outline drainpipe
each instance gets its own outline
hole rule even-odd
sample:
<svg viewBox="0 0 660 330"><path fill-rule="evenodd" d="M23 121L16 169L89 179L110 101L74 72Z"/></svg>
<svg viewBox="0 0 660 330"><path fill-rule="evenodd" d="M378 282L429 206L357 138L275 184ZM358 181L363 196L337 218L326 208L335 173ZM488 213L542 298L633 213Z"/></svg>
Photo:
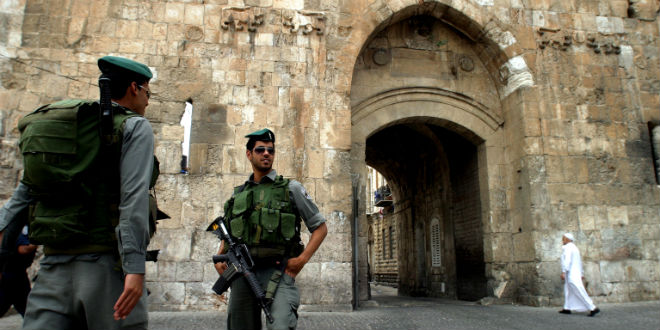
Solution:
<svg viewBox="0 0 660 330"><path fill-rule="evenodd" d="M359 267L358 256L359 226L358 219L359 221L358 210L359 209L358 202L359 201L358 194L358 180L354 180L353 185L353 238L352 242L353 260L353 308L354 310L358 309L359 305Z"/></svg>
<svg viewBox="0 0 660 330"><path fill-rule="evenodd" d="M655 164L656 176L656 182L660 184L660 125L656 126L652 129L652 139L653 155Z"/></svg>

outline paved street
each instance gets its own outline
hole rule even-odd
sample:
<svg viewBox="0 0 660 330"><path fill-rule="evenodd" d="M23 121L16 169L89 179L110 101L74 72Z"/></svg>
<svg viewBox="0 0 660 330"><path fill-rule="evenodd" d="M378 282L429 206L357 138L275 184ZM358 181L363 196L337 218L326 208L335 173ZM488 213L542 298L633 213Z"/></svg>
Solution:
<svg viewBox="0 0 660 330"><path fill-rule="evenodd" d="M353 312L301 312L298 329L318 330L357 329L447 329L451 330L486 329L518 329L533 330L537 329L586 330L592 329L607 330L660 330L660 301L617 304L600 304L602 312L595 317L588 317L584 314L564 315L557 314L558 308L539 308L511 305L496 305L484 306L474 303L450 300L400 297L383 295L374 297L374 301L369 306ZM159 330L213 330L226 328L226 314L217 312L151 312L150 317L150 329ZM0 330L19 330L21 319L18 314L0 319Z"/></svg>

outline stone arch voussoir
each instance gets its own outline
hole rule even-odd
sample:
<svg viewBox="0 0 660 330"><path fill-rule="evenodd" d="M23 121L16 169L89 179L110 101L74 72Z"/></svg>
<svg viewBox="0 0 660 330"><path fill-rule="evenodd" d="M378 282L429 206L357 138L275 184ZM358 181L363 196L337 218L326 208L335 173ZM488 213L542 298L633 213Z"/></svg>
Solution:
<svg viewBox="0 0 660 330"><path fill-rule="evenodd" d="M503 119L489 111L482 105L462 95L441 89L416 87L393 90L376 95L355 106L352 113L353 135L353 141L364 141L371 135L380 130L393 124L416 118L426 118L450 129L462 135L473 143L478 144L488 139L503 123Z"/></svg>

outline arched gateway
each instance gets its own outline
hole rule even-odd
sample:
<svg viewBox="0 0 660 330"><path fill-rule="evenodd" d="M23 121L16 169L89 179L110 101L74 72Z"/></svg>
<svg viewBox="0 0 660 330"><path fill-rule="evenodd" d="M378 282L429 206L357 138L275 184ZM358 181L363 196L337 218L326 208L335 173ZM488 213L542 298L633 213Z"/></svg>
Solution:
<svg viewBox="0 0 660 330"><path fill-rule="evenodd" d="M500 229L493 227L493 217L500 223L506 222L507 201L504 192L509 184L505 178L507 144L512 143L504 127L509 113L519 113L520 88L534 83L522 58L507 56L516 46L512 34L501 28L494 17L480 16L480 9L466 4L462 11L472 13L471 17L443 3L426 3L402 8L375 28L362 47L354 68L351 87L352 167L357 196L373 196L373 192L366 192L366 165L373 167L386 177L393 197L394 210L385 216L389 225L386 229L373 230L384 217L366 217L364 197L358 200L357 229L360 239L356 240L358 270L355 285L360 301L369 298L367 272L378 275L380 261L397 257L396 283L400 294L476 300L489 295L503 298L507 283L496 275L496 268L508 266L493 259ZM385 252L367 258L367 235L381 236L384 250L386 237L395 237L395 253Z"/></svg>

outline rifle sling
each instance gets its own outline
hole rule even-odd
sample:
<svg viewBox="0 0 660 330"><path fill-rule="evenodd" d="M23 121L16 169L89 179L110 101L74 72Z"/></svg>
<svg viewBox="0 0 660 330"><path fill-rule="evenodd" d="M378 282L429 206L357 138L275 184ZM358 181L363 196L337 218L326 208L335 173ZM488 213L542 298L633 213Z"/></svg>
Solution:
<svg viewBox="0 0 660 330"><path fill-rule="evenodd" d="M283 259L279 266L275 270L272 274L267 285L265 298L269 301L273 301L272 300L276 292L283 275L283 273L287 263L287 259Z"/></svg>

